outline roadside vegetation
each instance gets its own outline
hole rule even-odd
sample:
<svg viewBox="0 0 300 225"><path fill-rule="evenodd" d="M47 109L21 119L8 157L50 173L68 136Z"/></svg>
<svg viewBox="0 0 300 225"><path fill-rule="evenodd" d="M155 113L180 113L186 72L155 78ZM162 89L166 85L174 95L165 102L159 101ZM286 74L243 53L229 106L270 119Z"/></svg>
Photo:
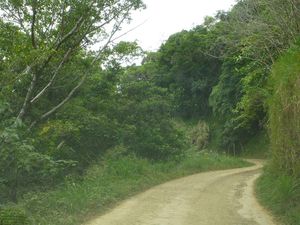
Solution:
<svg viewBox="0 0 300 225"><path fill-rule="evenodd" d="M55 225L64 224L69 225L82 224L95 216L105 212L119 202L131 196L154 186L170 180L197 173L213 170L219 170L244 167L251 164L240 159L210 151L204 148L203 143L207 143L207 134L202 136L203 128L207 129L207 125L203 121L199 121L196 125L188 124L182 121L177 121L175 125L183 131L186 136L186 149L183 155L176 158L161 161L144 159L129 151L123 146L117 146L107 151L103 157L93 164L80 176L75 174L65 177L63 182L52 190L27 192L17 204L9 204L0 211L1 225L22 224L36 224ZM198 133L201 141L194 141Z"/></svg>
<svg viewBox="0 0 300 225"><path fill-rule="evenodd" d="M264 174L259 180L257 187L257 192L263 204L272 210L284 224L297 225L300 223L300 162L299 158L300 152L300 67L299 63L300 57L300 42L298 44L289 49L276 63L273 67L270 85L274 90L269 100L270 125L269 126L271 143L270 146L272 153L272 159L266 169Z"/></svg>
<svg viewBox="0 0 300 225"><path fill-rule="evenodd" d="M278 220L279 224L292 225L298 225L300 220L300 213L299 215L300 207L300 179L283 173L276 173L272 170L270 168L266 168L262 177L260 177L257 183L256 192L259 199L263 206L269 209L272 213Z"/></svg>
<svg viewBox="0 0 300 225"><path fill-rule="evenodd" d="M247 166L248 164L240 160L225 156L215 154L203 153L192 153L179 161L155 162L155 163L132 156L114 158L117 156L107 158L102 163L96 164L87 170L85 175L79 179L75 177L68 177L64 183L55 190L45 193L28 193L20 203L16 206L22 209L28 217L29 224L41 224L58 225L62 224L69 225L81 224L94 216L98 216L122 200L147 189L153 186L176 178L210 170L225 169Z"/></svg>
<svg viewBox="0 0 300 225"><path fill-rule="evenodd" d="M297 212L299 207L300 141L300 82L299 73L300 0L241 0L228 12L218 11L215 16L206 17L203 24L171 35L156 52L145 52L134 42L117 42L123 23L130 22L131 12L145 8L142 0L107 1L55 1L33 1L9 0L0 2L0 224L5 225L33 223L72 224L82 221L84 214L101 211L132 194L170 179L197 172L246 165L240 161L224 155L266 158L270 160L268 168L258 183L258 195L286 224L300 224ZM137 56L143 58L141 66L133 64ZM99 46L98 50L91 50L93 46ZM268 193L270 188L274 191L272 196Z"/></svg>

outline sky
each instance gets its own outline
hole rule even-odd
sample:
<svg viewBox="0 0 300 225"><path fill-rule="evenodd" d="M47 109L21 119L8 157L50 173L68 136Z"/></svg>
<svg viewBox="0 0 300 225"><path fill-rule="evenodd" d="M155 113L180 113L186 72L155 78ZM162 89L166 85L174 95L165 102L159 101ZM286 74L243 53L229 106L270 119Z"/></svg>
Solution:
<svg viewBox="0 0 300 225"><path fill-rule="evenodd" d="M162 43L167 40L170 35L183 30L188 30L203 23L205 16L214 16L218 10L228 10L235 4L236 0L143 0L147 7L145 10L133 13L132 18L133 19L130 25L123 26L123 32L136 28L123 37L122 40L127 41L137 41L144 50L151 51L157 50Z"/></svg>

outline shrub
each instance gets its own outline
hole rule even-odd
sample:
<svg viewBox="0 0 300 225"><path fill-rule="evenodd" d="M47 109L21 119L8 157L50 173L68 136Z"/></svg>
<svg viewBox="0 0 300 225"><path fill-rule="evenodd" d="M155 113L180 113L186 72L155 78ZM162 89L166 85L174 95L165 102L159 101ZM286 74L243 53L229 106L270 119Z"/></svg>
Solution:
<svg viewBox="0 0 300 225"><path fill-rule="evenodd" d="M189 135L192 143L193 144L197 147L198 150L201 150L207 146L209 137L209 127L205 122L201 121L199 121L197 125L192 128Z"/></svg>
<svg viewBox="0 0 300 225"><path fill-rule="evenodd" d="M11 207L7 207L0 209L0 225L28 225L30 224L28 219L26 215L24 210L18 208L13 206L9 206Z"/></svg>
<svg viewBox="0 0 300 225"><path fill-rule="evenodd" d="M62 172L67 168L71 167L74 163L73 161L55 160L48 156L40 153L33 147L33 140L27 137L22 130L23 129L22 125L12 125L14 126L7 127L3 130L0 130L0 204L9 200L17 203L20 191L26 191L26 189L31 189L35 186L40 185L48 185L55 180L58 176L63 176Z"/></svg>

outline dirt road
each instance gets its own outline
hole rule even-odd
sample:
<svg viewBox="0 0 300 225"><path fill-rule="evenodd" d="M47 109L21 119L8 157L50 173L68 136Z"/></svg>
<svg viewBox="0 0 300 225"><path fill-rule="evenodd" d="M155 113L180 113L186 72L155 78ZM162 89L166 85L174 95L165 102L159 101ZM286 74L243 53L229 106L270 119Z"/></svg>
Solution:
<svg viewBox="0 0 300 225"><path fill-rule="evenodd" d="M85 225L275 225L268 213L258 204L253 194L253 187L255 179L259 176L260 170L262 166L261 162L255 161L256 165L248 168L237 169L202 173L175 180L155 187L122 203L117 207L106 214L89 222Z"/></svg>

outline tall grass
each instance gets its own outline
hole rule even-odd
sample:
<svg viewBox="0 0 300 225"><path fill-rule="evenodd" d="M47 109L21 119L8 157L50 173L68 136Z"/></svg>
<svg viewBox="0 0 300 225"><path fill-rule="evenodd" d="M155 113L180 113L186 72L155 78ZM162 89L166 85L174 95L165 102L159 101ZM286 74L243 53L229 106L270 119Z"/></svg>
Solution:
<svg viewBox="0 0 300 225"><path fill-rule="evenodd" d="M83 177L70 177L59 187L55 190L44 193L35 193L27 194L23 199L16 207L25 210L30 219L30 224L55 225L71 225L80 224L96 215L101 214L121 200L150 187L172 179L199 172L218 169L225 169L246 166L248 164L238 159L222 155L207 153L198 153L191 151L185 158L180 161L173 161L152 163L147 160L141 159L131 156L107 159L98 164L91 167Z"/></svg>
<svg viewBox="0 0 300 225"><path fill-rule="evenodd" d="M209 132L209 127L205 122L201 121L199 121L196 126L193 127L189 133L190 138L192 142L198 149L199 150L201 150L207 147L209 139L209 135L210 131Z"/></svg>
<svg viewBox="0 0 300 225"><path fill-rule="evenodd" d="M186 135L187 140L189 145L190 145L196 148L200 151L207 148L208 144L209 144L210 130L209 126L206 121L202 120L195 120L195 119L187 121L188 120L183 121L183 120L176 119L174 122L178 129L182 130Z"/></svg>
<svg viewBox="0 0 300 225"><path fill-rule="evenodd" d="M256 189L257 195L261 201L263 205L270 209L280 220L281 224L288 225L300 225L300 179L291 176L286 174L276 174L270 170L266 170L261 178L260 177L257 183Z"/></svg>
<svg viewBox="0 0 300 225"><path fill-rule="evenodd" d="M273 89L273 93L270 98L269 103L270 127L270 132L271 144L274 168L278 170L283 170L292 175L300 177L300 62L300 42L298 45L292 48L280 58L278 62L274 65L270 83Z"/></svg>
<svg viewBox="0 0 300 225"><path fill-rule="evenodd" d="M270 166L259 180L257 184L257 192L263 204L272 210L281 220L283 224L296 225L300 225L300 62L300 43L293 47L278 60L273 67L273 69L270 83L273 91L269 101L269 126L272 158Z"/></svg>

